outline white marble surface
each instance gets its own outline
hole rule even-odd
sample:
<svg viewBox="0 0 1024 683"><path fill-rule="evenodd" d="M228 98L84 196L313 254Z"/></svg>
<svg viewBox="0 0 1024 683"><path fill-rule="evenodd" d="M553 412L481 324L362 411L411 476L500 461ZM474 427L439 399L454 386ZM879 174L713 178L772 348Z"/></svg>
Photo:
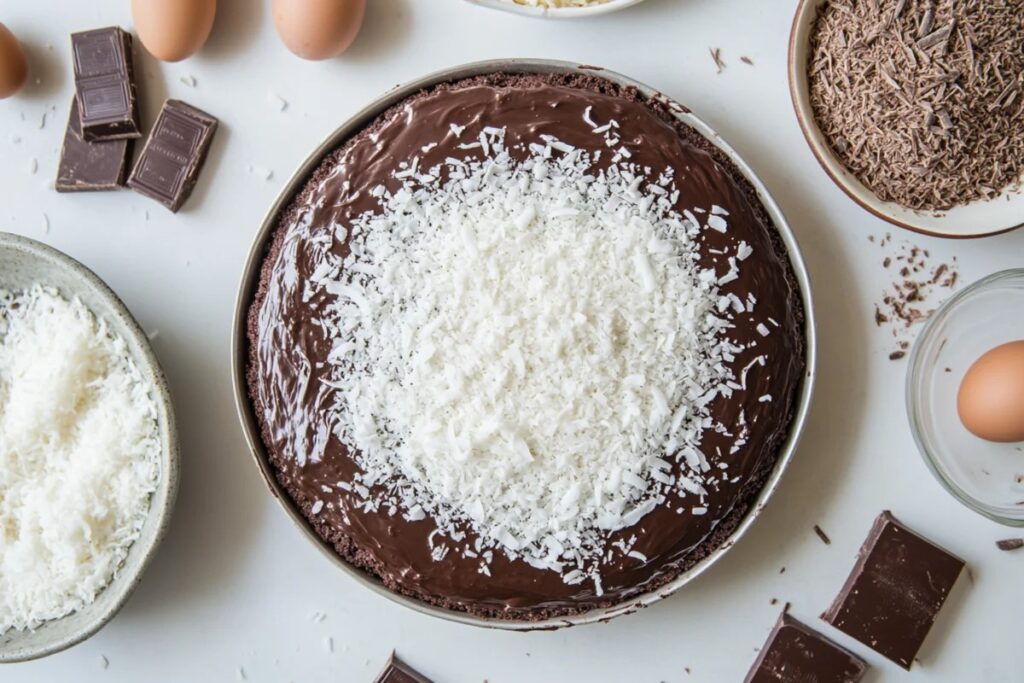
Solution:
<svg viewBox="0 0 1024 683"><path fill-rule="evenodd" d="M455 0L371 0L367 24L352 52L328 63L304 63L286 52L275 36L265 0L222 0L214 36L200 56L177 66L142 60L145 119L151 120L164 96L181 97L220 117L223 124L194 198L177 217L136 194L57 195L51 186L72 88L68 32L112 24L132 25L127 0L3 0L0 16L29 46L38 82L17 98L0 102L0 228L44 240L87 264L119 292L147 330L160 331L155 346L175 393L183 447L183 484L172 529L141 585L121 614L92 640L44 661L0 667L0 681L232 681L284 681L371 681L393 647L439 682L740 681L780 611L769 600L791 601L794 612L863 655L874 666L873 681L1019 682L1024 555L996 551L994 540L1019 534L980 518L948 497L927 472L911 440L902 404L905 364L888 361L889 341L872 321L874 303L890 279L881 267L882 251L866 239L888 227L852 204L820 171L800 136L788 98L784 56L794 0L652 0L620 14L579 22L543 22L486 10ZM233 407L229 363L230 320L242 264L261 217L295 167L341 121L388 87L432 70L476 59L520 56L558 58L606 66L647 82L689 105L724 135L762 175L796 229L814 280L822 350L817 395L804 441L772 504L747 536L719 565L668 601L610 624L526 635L478 630L421 616L357 587L302 537L268 495L246 449ZM922 664L908 674L816 620L840 587L874 516L883 508L967 558L976 582L962 581L923 651ZM1024 232L972 242L911 238L941 260L957 255L966 281L1022 263ZM707 52L719 46L729 67L718 76ZM818 522L834 542L825 547L812 532ZM269 181L249 171L250 165L274 171ZM282 113L272 98L276 93L289 103Z"/></svg>

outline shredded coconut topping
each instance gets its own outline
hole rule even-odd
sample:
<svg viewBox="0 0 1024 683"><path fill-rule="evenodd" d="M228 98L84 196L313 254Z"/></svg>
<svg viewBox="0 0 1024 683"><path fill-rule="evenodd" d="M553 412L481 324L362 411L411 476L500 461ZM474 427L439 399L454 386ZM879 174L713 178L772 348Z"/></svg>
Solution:
<svg viewBox="0 0 1024 683"><path fill-rule="evenodd" d="M90 603L108 585L142 528L159 474L156 408L149 385L141 376L121 338L115 336L79 300L67 301L51 290L36 287L25 293L0 292L0 634L10 628L31 629L48 620L60 618Z"/></svg>
<svg viewBox="0 0 1024 683"><path fill-rule="evenodd" d="M610 533L633 525L670 497L700 511L712 467L700 446L702 432L713 425L706 406L719 394L729 396L739 386L729 365L740 348L727 337L733 311L747 308L737 297L718 293L723 277L698 265L697 244L703 230L727 230L727 213L717 207L698 207L679 215L672 168L654 175L622 159L599 171L592 155L547 135L522 149L528 158L516 161L504 146L504 129L488 128L471 144L473 156L425 170L415 158L395 169L400 190L375 189L381 207L337 228L337 238L350 246L345 260L328 252L311 278L313 288L333 295L319 322L333 341L331 426L363 471L350 486L366 508L422 520L428 513L439 525L430 542L435 560L452 550L481 559L485 575L494 550L561 574L567 584L591 579L600 595L600 566ZM728 260L732 280L750 248L744 243ZM618 124L601 124L586 116L596 135L606 135ZM463 543L468 528L480 537L471 547Z"/></svg>

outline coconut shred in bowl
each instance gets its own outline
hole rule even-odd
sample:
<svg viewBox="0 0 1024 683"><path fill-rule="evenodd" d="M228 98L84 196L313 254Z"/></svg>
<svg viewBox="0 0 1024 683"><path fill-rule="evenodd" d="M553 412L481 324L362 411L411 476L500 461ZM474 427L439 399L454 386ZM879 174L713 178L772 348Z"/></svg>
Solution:
<svg viewBox="0 0 1024 683"><path fill-rule="evenodd" d="M160 473L157 410L152 387L144 379L128 353L124 340L116 336L78 300L68 301L55 291L37 286L21 292L0 291L0 631L29 629L65 616L93 602L111 580L143 526Z"/></svg>
<svg viewBox="0 0 1024 683"><path fill-rule="evenodd" d="M777 235L735 173L700 137L630 89L592 76L495 74L439 86L406 99L328 156L283 217L273 238L249 319L249 389L276 476L316 530L348 562L378 577L392 590L440 606L490 618L535 620L587 611L659 587L716 549L741 520L775 462L790 423L803 368L802 307Z"/></svg>

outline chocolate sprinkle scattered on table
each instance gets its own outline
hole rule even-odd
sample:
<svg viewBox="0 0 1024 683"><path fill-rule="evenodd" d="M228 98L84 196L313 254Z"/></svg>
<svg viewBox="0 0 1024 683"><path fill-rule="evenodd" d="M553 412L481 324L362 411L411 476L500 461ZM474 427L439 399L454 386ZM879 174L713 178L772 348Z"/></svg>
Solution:
<svg viewBox="0 0 1024 683"><path fill-rule="evenodd" d="M1004 189L1019 187L1024 173L1024 51L1024 8L1019 0L827 0L821 7L812 34L808 73L811 103L817 123L838 159L880 198L915 210L938 211L1000 194Z"/></svg>
<svg viewBox="0 0 1024 683"><path fill-rule="evenodd" d="M958 262L955 257L948 263L932 264L929 251L906 241L894 242L890 234L878 239L868 238L881 248L887 250L887 256L882 260L883 269L895 270L893 282L882 292L881 299L875 304L874 321L877 327L885 329L891 336L895 347L889 354L890 360L896 361L905 357L911 341L916 334L915 327L927 321L946 293L956 287L959 281Z"/></svg>
<svg viewBox="0 0 1024 683"><path fill-rule="evenodd" d="M1010 551L1017 550L1024 547L1024 539L1020 538L1012 538L998 541L996 544L999 549L1003 551Z"/></svg>
<svg viewBox="0 0 1024 683"><path fill-rule="evenodd" d="M721 56L721 48L709 48L710 54L715 64L718 74L721 74L726 67L726 65Z"/></svg>
<svg viewBox="0 0 1024 683"><path fill-rule="evenodd" d="M815 532L822 542L827 545L831 545L831 540L827 534L823 531L819 525L815 524L813 528Z"/></svg>

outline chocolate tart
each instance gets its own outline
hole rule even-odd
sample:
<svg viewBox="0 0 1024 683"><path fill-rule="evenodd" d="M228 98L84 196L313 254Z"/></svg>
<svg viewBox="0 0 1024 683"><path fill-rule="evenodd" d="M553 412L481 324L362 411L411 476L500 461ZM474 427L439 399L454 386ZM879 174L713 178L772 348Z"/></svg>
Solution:
<svg viewBox="0 0 1024 683"><path fill-rule="evenodd" d="M435 80L374 114L364 112L364 124L322 154L278 207L253 252L240 296L236 334L236 388L252 445L269 484L339 560L408 604L475 623L486 622L518 628L542 627L612 616L670 593L717 558L746 527L772 489L794 447L809 397L813 342L804 272L787 227L780 230L777 210L724 150L682 119L689 113L670 101L598 70L543 66L535 71L518 64L505 69L470 68L467 77ZM657 507L634 526L614 533L611 540L633 538L643 562L628 557L602 569L602 592L587 583L567 586L560 575L496 553L488 576L479 572L476 561L452 553L437 561L427 542L436 525L430 517L415 522L384 512L366 512L342 491L333 491L335 504L326 508L321 500L335 482L349 480L358 469L345 445L332 435L315 463L295 455L324 432L327 396L315 388L331 369L325 361L332 345L313 320L322 300L302 294L318 247L313 238L376 206L371 191L377 185L394 186L393 168L438 139L451 123L504 127L512 140L548 133L582 149L597 144L580 123L588 107L620 122L623 139L634 141L633 160L642 166L686 168L677 184L688 203L723 206L731 215L728 235L706 230L700 246L700 265L720 271L727 266L714 255L740 238L754 248L738 280L723 286L721 291L756 295L758 320L772 320L771 335L752 319L731 329L732 339L757 347L736 355L735 369L747 367L758 353L769 360L745 374L747 390L728 399L720 396L711 404L712 417L723 424L750 423L747 445L726 456L729 475L707 497L706 510L682 513L665 505ZM425 154L424 165L467 152L444 142ZM701 447L728 451L731 441L708 429Z"/></svg>

